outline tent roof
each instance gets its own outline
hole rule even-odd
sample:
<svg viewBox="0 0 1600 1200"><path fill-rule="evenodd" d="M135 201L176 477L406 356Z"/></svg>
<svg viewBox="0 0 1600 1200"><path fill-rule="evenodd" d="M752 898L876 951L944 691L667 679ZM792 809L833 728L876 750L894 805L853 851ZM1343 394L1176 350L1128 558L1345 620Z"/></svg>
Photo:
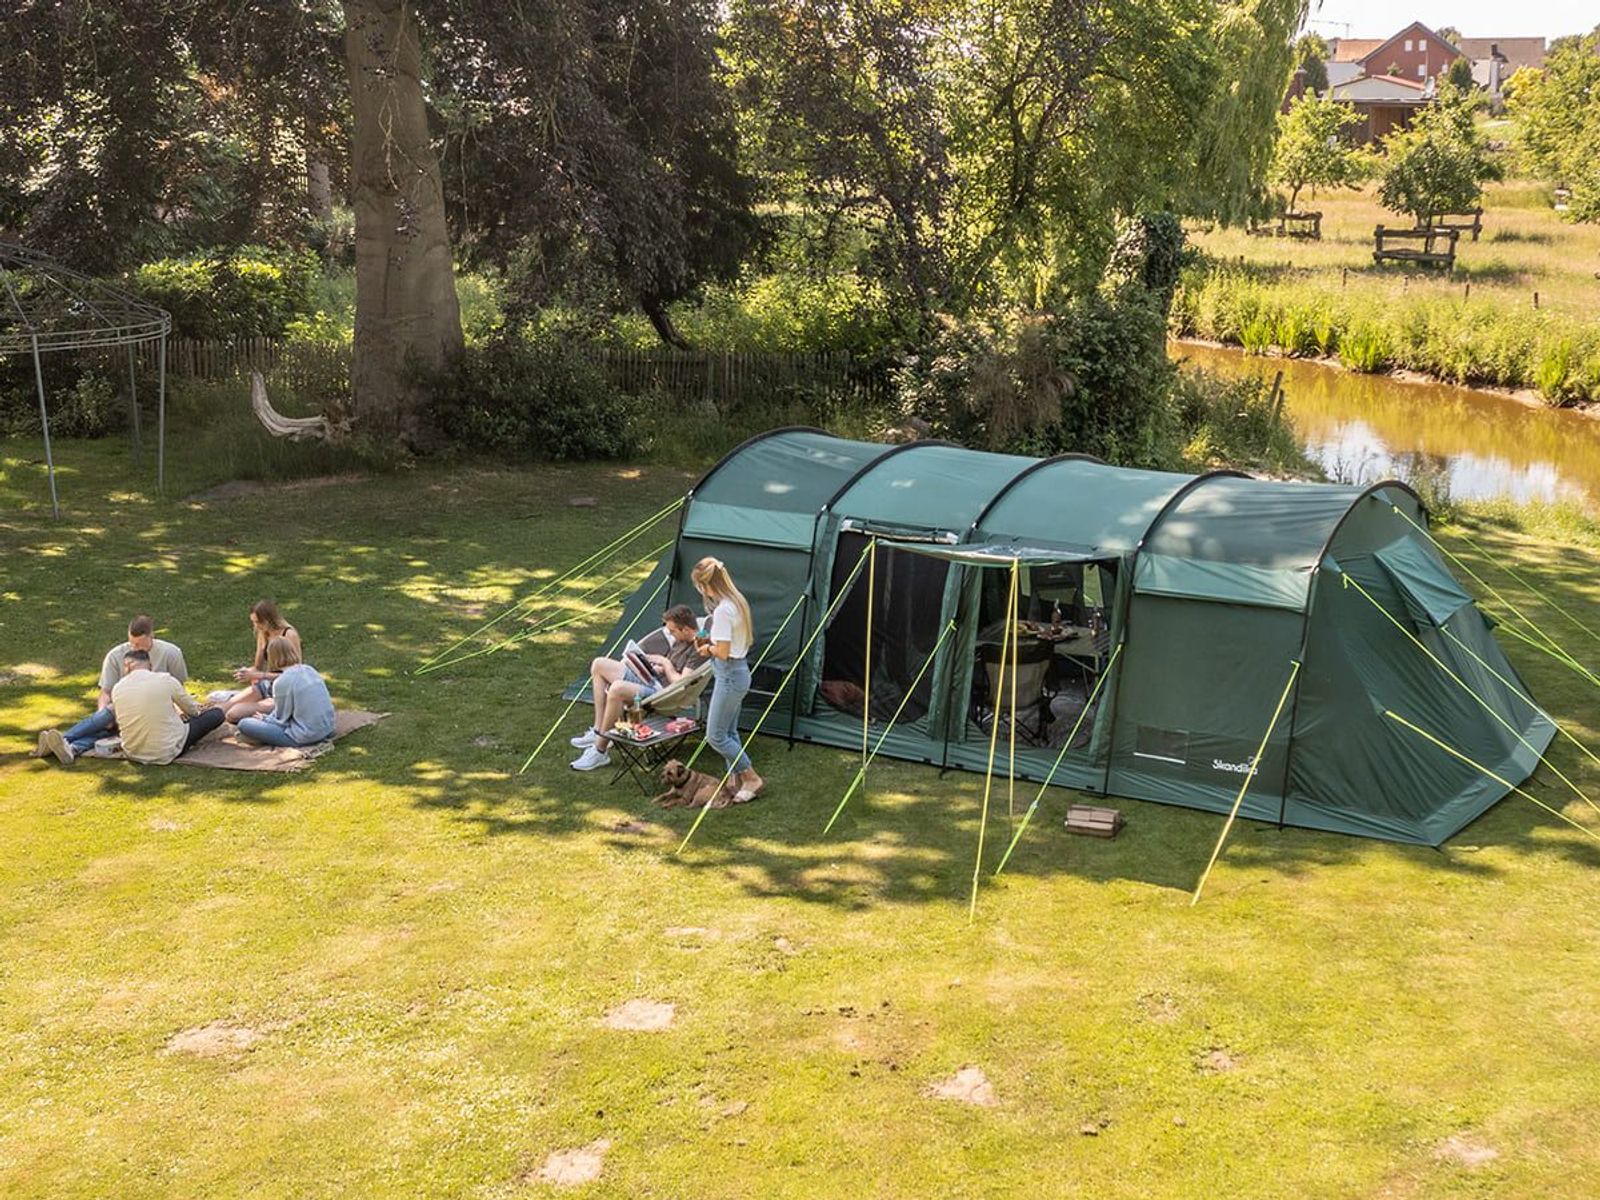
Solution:
<svg viewBox="0 0 1600 1200"><path fill-rule="evenodd" d="M979 523L978 533L986 537L1005 537L1048 542L1115 553L1134 550L1159 512L1178 491L1194 477L1188 475L1114 467L1079 456L1042 460L998 495ZM1072 504L1062 505L1059 498L1065 494L1073 496Z"/></svg>
<svg viewBox="0 0 1600 1200"><path fill-rule="evenodd" d="M835 438L812 429L782 429L754 438L725 457L695 488L683 525L685 535L810 550L824 512L889 531L900 529L948 534L961 548L937 551L971 560L1072 560L1140 551L1140 590L1294 609L1305 607L1310 576L1339 526L1360 498L1382 488L1264 480L1222 471L1200 476L1113 467L1078 454L1040 460L927 441L893 446Z"/></svg>
<svg viewBox="0 0 1600 1200"><path fill-rule="evenodd" d="M1036 459L971 450L949 444L926 442L906 446L903 452L884 456L860 476L836 501L833 508L840 515L889 525L966 532L997 493Z"/></svg>

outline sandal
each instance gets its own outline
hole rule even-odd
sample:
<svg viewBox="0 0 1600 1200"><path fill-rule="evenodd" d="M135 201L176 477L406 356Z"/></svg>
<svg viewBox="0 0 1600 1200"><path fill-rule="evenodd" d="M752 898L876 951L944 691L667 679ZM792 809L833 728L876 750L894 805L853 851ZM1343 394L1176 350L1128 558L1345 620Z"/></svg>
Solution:
<svg viewBox="0 0 1600 1200"><path fill-rule="evenodd" d="M759 797L765 789L765 783L761 787L753 789L746 787L739 790L735 795L733 799L733 803L740 804L747 803Z"/></svg>

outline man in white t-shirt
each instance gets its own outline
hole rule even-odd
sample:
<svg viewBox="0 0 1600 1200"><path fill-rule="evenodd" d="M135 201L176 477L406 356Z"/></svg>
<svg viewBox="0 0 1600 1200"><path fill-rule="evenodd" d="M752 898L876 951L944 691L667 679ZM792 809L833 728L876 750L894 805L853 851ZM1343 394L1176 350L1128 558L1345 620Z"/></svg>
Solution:
<svg viewBox="0 0 1600 1200"><path fill-rule="evenodd" d="M123 677L112 690L112 706L103 712L114 711L124 754L134 761L157 765L169 763L223 723L224 713L220 707L202 707L172 675L152 670L149 651L129 650L123 658ZM69 765L94 742L80 731L84 722L65 733L50 729L41 734L40 749L54 755L63 765Z"/></svg>
<svg viewBox="0 0 1600 1200"><path fill-rule="evenodd" d="M98 739L118 733L119 724L112 700L113 690L124 677L125 657L136 650L148 656L151 670L169 675L181 684L188 680L187 668L181 649L174 644L154 637L152 618L141 614L131 620L128 627L128 640L111 649L104 657L99 678L98 708L94 714L76 723L61 736L75 757L91 748ZM41 757L52 752L48 743L51 730L40 732L34 756Z"/></svg>

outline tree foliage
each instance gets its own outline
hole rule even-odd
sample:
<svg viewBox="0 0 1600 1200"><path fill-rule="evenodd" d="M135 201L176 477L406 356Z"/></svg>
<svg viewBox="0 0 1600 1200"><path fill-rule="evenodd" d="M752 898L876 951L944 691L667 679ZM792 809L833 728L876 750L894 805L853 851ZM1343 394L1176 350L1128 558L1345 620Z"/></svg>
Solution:
<svg viewBox="0 0 1600 1200"><path fill-rule="evenodd" d="M1566 214L1571 221L1600 222L1600 31L1553 47L1543 69L1520 69L1508 84L1510 110L1517 122L1520 145L1536 170L1546 178L1566 187L1571 193Z"/></svg>
<svg viewBox="0 0 1600 1200"><path fill-rule="evenodd" d="M1467 210L1479 203L1483 184L1501 174L1472 118L1480 99L1445 83L1440 85L1436 101L1419 111L1411 127L1392 134L1384 140L1385 156L1378 197L1389 209L1410 215L1422 226L1442 214Z"/></svg>
<svg viewBox="0 0 1600 1200"><path fill-rule="evenodd" d="M1329 83L1326 65L1329 49L1325 40L1317 33L1306 33L1295 43L1295 55L1298 68L1305 72L1306 86L1309 91L1319 94L1327 91Z"/></svg>
<svg viewBox="0 0 1600 1200"><path fill-rule="evenodd" d="M755 187L738 160L732 99L717 62L717 9L709 0L601 0L579 5L556 0L514 5L493 0L458 0L439 6L434 59L438 111L443 122L447 187L458 244L467 258L511 268L515 303L524 309L559 296L604 308L640 304L666 340L678 340L664 306L707 279L733 277L760 232L752 208Z"/></svg>
<svg viewBox="0 0 1600 1200"><path fill-rule="evenodd" d="M1300 190L1353 185L1359 181L1360 173L1354 147L1343 137L1346 130L1360 123L1361 119L1350 106L1327 97L1321 99L1308 95L1297 98L1278 119L1278 138L1269 177L1271 183L1288 189L1287 210L1295 211Z"/></svg>
<svg viewBox="0 0 1600 1200"><path fill-rule="evenodd" d="M1114 6L1076 0L738 0L731 9L731 60L747 148L775 207L800 214L798 244L809 261L849 259L886 282L915 320L1007 300L1036 305L1091 285L1110 251L1117 217L1153 206L1227 217L1243 214L1258 194L1271 144L1272 120L1293 62L1291 36L1304 7L1298 0L1135 0Z"/></svg>

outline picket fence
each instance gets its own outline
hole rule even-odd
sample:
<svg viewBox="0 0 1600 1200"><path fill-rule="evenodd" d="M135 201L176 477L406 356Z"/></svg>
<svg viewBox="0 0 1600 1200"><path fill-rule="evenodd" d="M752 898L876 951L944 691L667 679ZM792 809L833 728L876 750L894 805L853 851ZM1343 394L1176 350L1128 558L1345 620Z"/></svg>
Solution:
<svg viewBox="0 0 1600 1200"><path fill-rule="evenodd" d="M887 401L891 388L887 370L879 363L865 363L846 351L808 352L738 352L592 347L586 349L620 391L632 394L654 394L683 407L729 413L754 404L803 399L870 405ZM226 341L172 339L167 346L168 373L176 378L228 380L257 371L286 386L325 386L331 381L349 378L350 350L347 344L293 343L271 338L248 338ZM155 366L155 347L144 347L141 354L147 368Z"/></svg>

